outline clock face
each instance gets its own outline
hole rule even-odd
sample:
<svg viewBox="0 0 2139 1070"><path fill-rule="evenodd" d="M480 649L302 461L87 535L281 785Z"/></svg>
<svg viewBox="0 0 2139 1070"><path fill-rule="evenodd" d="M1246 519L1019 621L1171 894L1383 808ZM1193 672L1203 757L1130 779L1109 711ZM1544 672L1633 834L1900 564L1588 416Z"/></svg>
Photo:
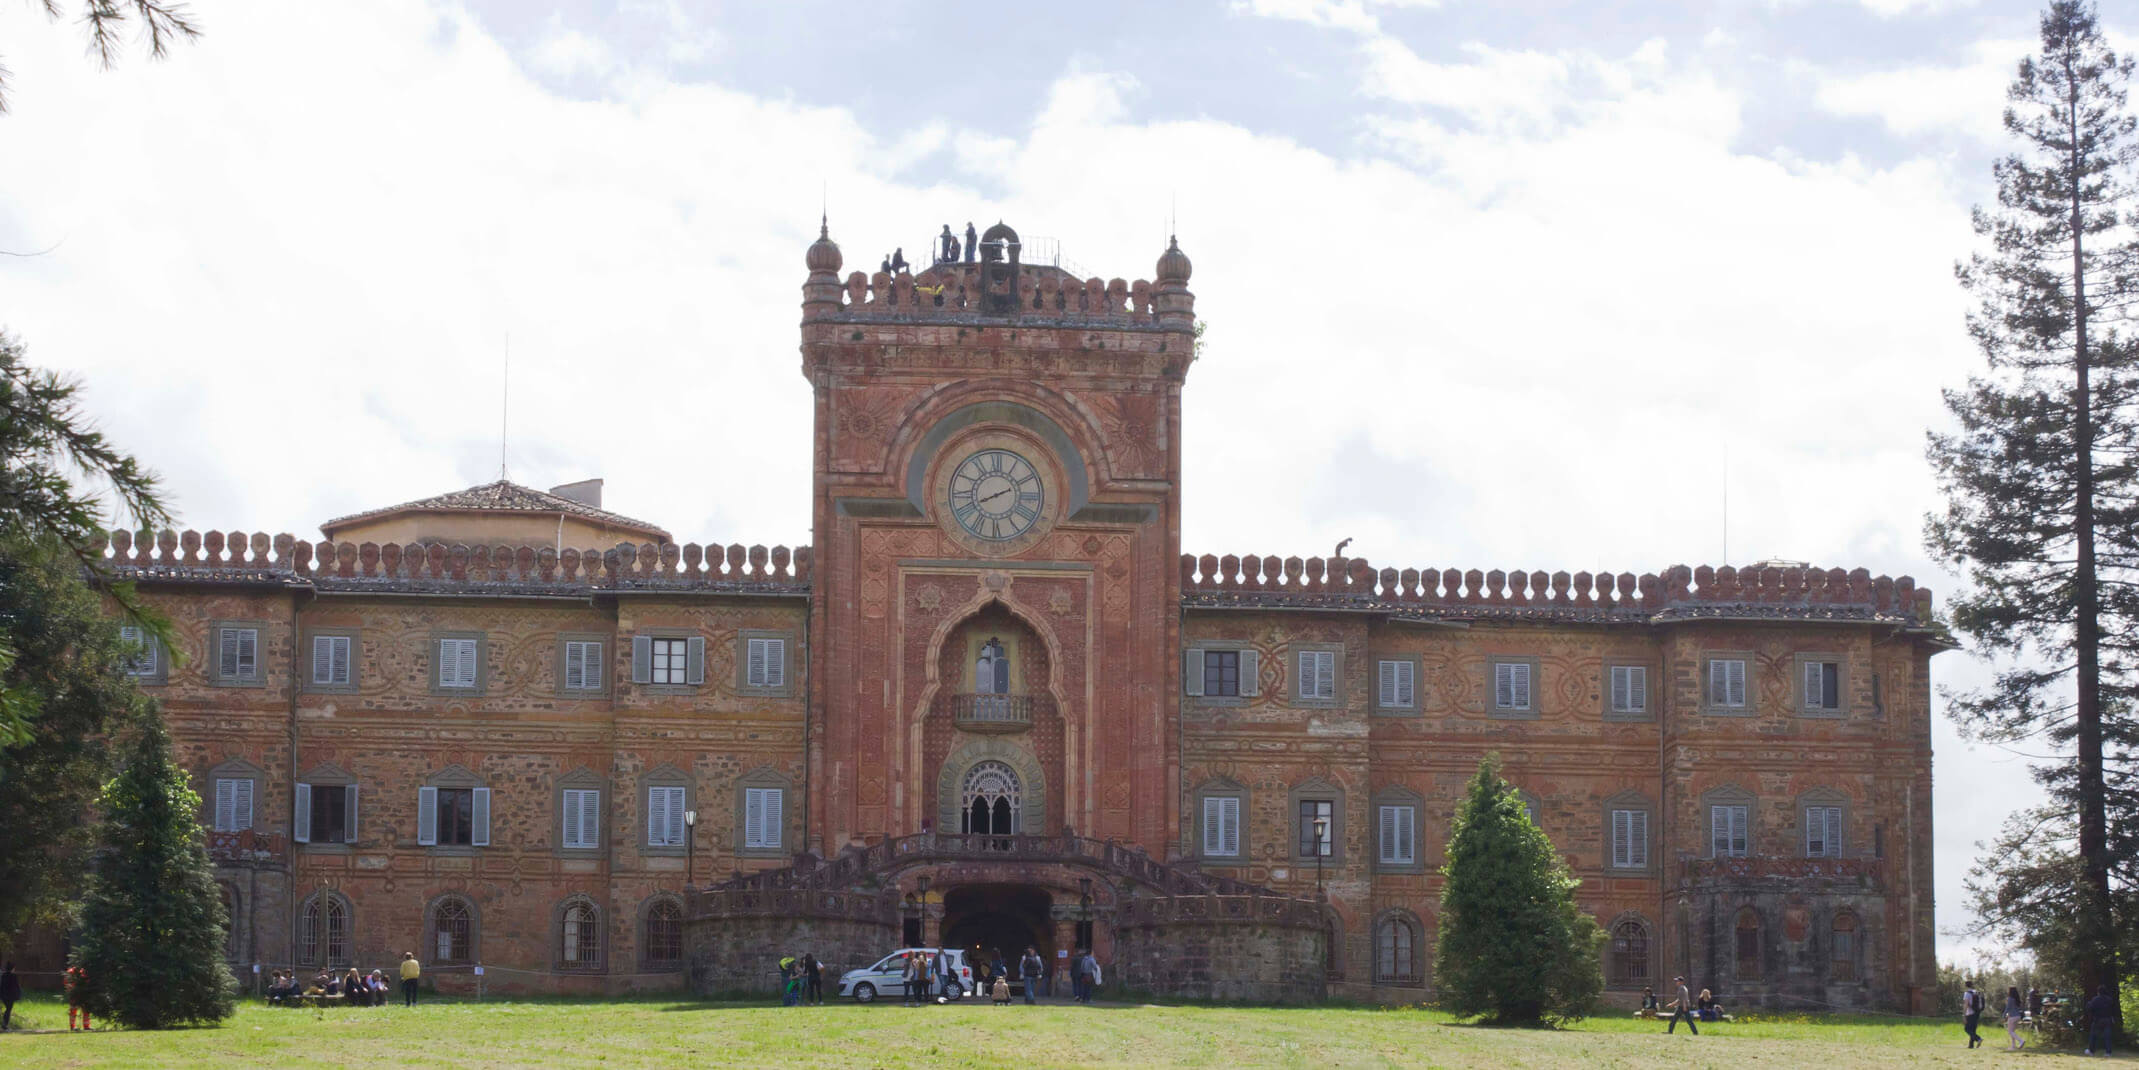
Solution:
<svg viewBox="0 0 2139 1070"><path fill-rule="evenodd" d="M971 455L958 465L949 479L947 507L958 525L976 538L992 541L1007 541L1025 534L1039 520L1044 504L1044 491L1038 470L1024 458L1006 449L985 449Z"/></svg>

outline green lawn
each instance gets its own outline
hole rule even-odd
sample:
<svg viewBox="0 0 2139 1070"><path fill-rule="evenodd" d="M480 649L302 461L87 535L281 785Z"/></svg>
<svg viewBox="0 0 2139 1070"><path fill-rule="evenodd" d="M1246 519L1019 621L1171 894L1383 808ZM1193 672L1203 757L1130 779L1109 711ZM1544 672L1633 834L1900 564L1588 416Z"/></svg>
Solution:
<svg viewBox="0 0 2139 1070"><path fill-rule="evenodd" d="M698 1004L671 1000L430 1002L417 1008L351 1009L328 1012L271 1010L251 1003L222 1028L151 1033L112 1031L69 1035L62 1004L39 997L17 1007L18 1020L36 1032L0 1037L0 1067L282 1066L287 1067L640 1067L879 1066L1013 1070L1051 1066L1294 1066L1633 1067L1929 1067L2059 1063L2065 1056L2003 1054L2003 1031L1985 1028L1985 1048L1965 1052L1958 1022L1860 1018L1795 1019L1716 1024L1695 1037L1615 1016L1559 1031L1487 1029L1460 1025L1434 1010L1336 1008L1293 1009L1131 1005L998 1007L983 1003L913 1009L891 1004L788 1009L758 1004Z"/></svg>

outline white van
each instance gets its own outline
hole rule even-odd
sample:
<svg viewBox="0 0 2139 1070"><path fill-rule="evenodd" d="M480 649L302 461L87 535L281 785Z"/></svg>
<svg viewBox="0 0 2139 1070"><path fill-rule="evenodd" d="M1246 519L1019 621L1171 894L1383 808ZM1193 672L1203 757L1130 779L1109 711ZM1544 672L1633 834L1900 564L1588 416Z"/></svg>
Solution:
<svg viewBox="0 0 2139 1070"><path fill-rule="evenodd" d="M861 1003L869 1003L881 998L905 998L904 964L909 954L921 953L946 959L952 972L952 983L947 993L941 980L933 982L929 996L932 1001L939 993L955 1000L961 999L972 990L972 973L964 952L956 949L902 948L889 954L871 966L848 971L840 977L838 995L852 998Z"/></svg>

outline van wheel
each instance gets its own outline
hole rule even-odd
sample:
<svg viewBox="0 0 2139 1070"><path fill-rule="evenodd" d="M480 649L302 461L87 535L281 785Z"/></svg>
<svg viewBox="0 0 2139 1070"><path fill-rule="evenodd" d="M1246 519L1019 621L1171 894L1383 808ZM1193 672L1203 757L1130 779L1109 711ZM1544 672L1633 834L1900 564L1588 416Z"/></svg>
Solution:
<svg viewBox="0 0 2139 1070"><path fill-rule="evenodd" d="M853 998L859 1003L867 1004L873 1002L876 997L876 990L872 984L864 982L857 985L853 991Z"/></svg>

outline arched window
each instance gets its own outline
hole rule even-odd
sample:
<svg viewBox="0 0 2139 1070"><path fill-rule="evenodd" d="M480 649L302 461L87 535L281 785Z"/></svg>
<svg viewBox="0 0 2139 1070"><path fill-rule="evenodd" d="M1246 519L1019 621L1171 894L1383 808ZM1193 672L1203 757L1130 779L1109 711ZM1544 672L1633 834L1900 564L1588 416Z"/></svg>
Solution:
<svg viewBox="0 0 2139 1070"><path fill-rule="evenodd" d="M661 898L653 902L647 909L644 927L643 955L647 966L658 968L679 965L683 957L683 909L673 898Z"/></svg>
<svg viewBox="0 0 2139 1070"><path fill-rule="evenodd" d="M1382 917L1375 927L1374 980L1382 984L1417 984L1420 979L1420 950L1421 936L1418 924L1408 913L1395 912Z"/></svg>
<svg viewBox="0 0 2139 1070"><path fill-rule="evenodd" d="M1757 912L1752 907L1745 907L1738 912L1736 920L1735 977L1742 980L1758 979L1761 975L1761 953L1760 924Z"/></svg>
<svg viewBox="0 0 2139 1070"><path fill-rule="evenodd" d="M240 954L240 918L239 897L234 887L228 883L218 882L218 888L226 917L226 935L225 948L226 958L236 962Z"/></svg>
<svg viewBox="0 0 2139 1070"><path fill-rule="evenodd" d="M475 939L477 932L473 909L467 901L457 896L450 896L439 901L434 908L432 924L433 943L432 947L433 961L441 965L469 963L473 961Z"/></svg>
<svg viewBox="0 0 2139 1070"><path fill-rule="evenodd" d="M1836 915L1832 924L1830 947L1830 980L1838 982L1853 982L1857 980L1858 922L1852 913L1842 912Z"/></svg>
<svg viewBox="0 0 2139 1070"><path fill-rule="evenodd" d="M580 899L567 902L561 912L559 967L565 969L599 969L601 960L600 950L601 924L598 909L590 902Z"/></svg>
<svg viewBox="0 0 2139 1070"><path fill-rule="evenodd" d="M962 794L963 832L971 834L1010 835L1017 833L1020 792L1019 778L1008 764L990 760L975 764L965 777Z"/></svg>
<svg viewBox="0 0 2139 1070"><path fill-rule="evenodd" d="M1648 927L1640 920L1626 919L1612 927L1609 960L1609 979L1612 984L1624 986L1644 985L1650 982L1650 937Z"/></svg>
<svg viewBox="0 0 2139 1070"><path fill-rule="evenodd" d="M349 962L349 904L338 893L314 894L306 900L301 910L298 937L298 955L300 963L307 965L341 965ZM325 953L324 961L321 956L323 948Z"/></svg>

